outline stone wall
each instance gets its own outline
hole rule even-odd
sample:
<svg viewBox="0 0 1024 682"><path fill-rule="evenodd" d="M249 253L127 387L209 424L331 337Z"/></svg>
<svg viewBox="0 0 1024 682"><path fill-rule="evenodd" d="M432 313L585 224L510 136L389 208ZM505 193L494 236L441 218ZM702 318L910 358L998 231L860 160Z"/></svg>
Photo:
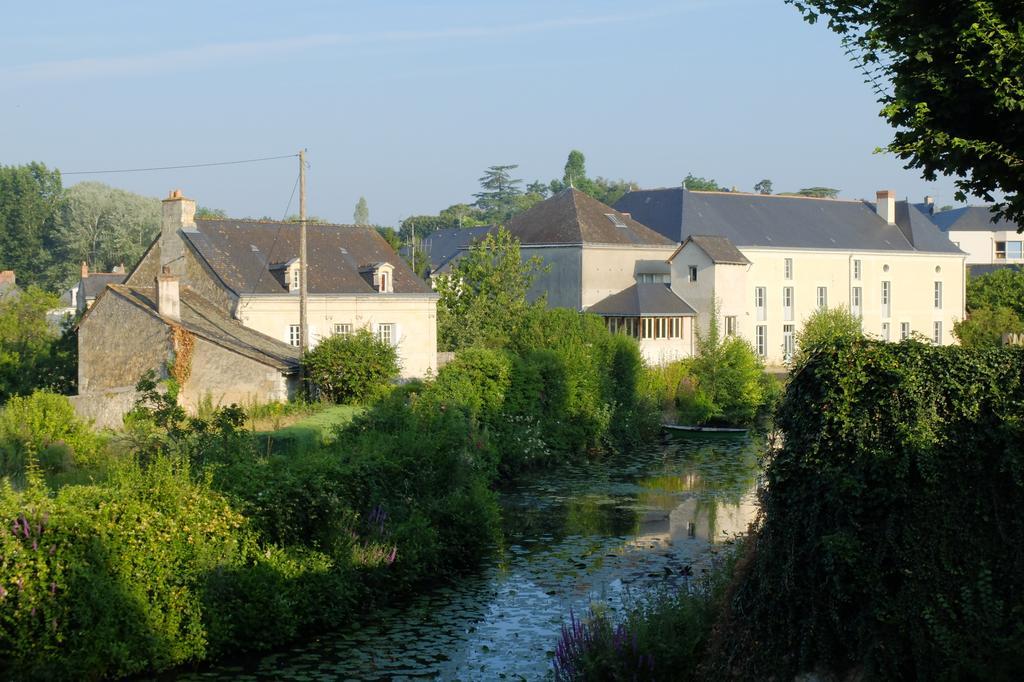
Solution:
<svg viewBox="0 0 1024 682"><path fill-rule="evenodd" d="M79 358L78 363L78 387L81 394L135 385L147 370L155 370L161 378L166 375L165 366L172 356L170 330L163 322L128 302L109 289L96 303L81 323L78 335Z"/></svg>
<svg viewBox="0 0 1024 682"><path fill-rule="evenodd" d="M213 406L225 406L233 403L241 405L288 400L293 389L288 379L279 370L196 337L192 356L190 377L182 387L179 396L179 403L190 412L194 412L207 397Z"/></svg>
<svg viewBox="0 0 1024 682"><path fill-rule="evenodd" d="M225 312L229 316L234 315L236 299L221 283L216 275L184 240L179 231L177 238L182 241L183 256L173 269L179 275L181 288L188 287ZM132 287L151 288L155 286L155 280L161 269L161 246L158 239L149 250L124 283Z"/></svg>
<svg viewBox="0 0 1024 682"><path fill-rule="evenodd" d="M69 396L69 400L74 408L78 416L92 422L95 428L120 429L123 425L123 417L133 406L138 395L133 387L121 387L97 392Z"/></svg>

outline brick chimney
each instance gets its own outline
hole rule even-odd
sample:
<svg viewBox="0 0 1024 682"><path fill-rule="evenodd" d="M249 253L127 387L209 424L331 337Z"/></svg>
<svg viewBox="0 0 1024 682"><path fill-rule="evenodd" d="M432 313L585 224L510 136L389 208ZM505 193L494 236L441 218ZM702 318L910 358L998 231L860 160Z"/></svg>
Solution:
<svg viewBox="0 0 1024 682"><path fill-rule="evenodd" d="M15 271L11 270L0 271L0 285L10 285L12 286L16 284L16 280Z"/></svg>
<svg viewBox="0 0 1024 682"><path fill-rule="evenodd" d="M83 279L88 278L89 274L89 268L87 262L83 260L81 266L81 278Z"/></svg>
<svg viewBox="0 0 1024 682"><path fill-rule="evenodd" d="M180 188L170 192L169 196L162 201L161 235L159 239L161 267L170 266L173 273L180 275L184 274L184 262L185 246L180 231L187 230L191 231L196 229L194 218L196 210L196 201L184 197Z"/></svg>
<svg viewBox="0 0 1024 682"><path fill-rule="evenodd" d="M165 265L156 279L156 284L158 313L162 316L176 320L180 320L180 303L179 280L178 275L172 274L170 266Z"/></svg>
<svg viewBox="0 0 1024 682"><path fill-rule="evenodd" d="M935 214L935 200L934 196L928 195L924 197L924 202L927 208L927 211L931 214Z"/></svg>
<svg viewBox="0 0 1024 682"><path fill-rule="evenodd" d="M895 224L895 192L891 190L880 190L876 192L876 200L877 198L876 209L877 213L886 223L891 225Z"/></svg>

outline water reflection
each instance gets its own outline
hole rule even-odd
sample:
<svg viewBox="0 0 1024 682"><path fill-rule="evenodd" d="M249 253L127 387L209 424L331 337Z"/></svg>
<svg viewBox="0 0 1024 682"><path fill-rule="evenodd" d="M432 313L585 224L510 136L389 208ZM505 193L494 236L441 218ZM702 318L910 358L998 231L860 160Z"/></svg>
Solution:
<svg viewBox="0 0 1024 682"><path fill-rule="evenodd" d="M302 646L193 673L177 672L167 679L440 679L449 680L542 679L547 676L559 626L570 610L582 613L593 600L603 602L611 611L621 610L647 590L681 583L688 566L701 567L724 537L744 531L756 512L754 492L758 474L757 444L748 438L696 436L676 437L650 449L606 461L582 463L526 479L502 495L505 546L475 574L410 600L409 604L381 612L378 617L347 630L318 637Z"/></svg>

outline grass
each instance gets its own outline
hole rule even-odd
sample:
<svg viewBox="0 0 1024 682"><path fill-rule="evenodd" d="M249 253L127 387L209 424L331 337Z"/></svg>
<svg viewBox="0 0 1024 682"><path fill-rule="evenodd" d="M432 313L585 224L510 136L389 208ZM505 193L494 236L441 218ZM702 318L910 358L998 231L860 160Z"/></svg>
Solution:
<svg viewBox="0 0 1024 682"><path fill-rule="evenodd" d="M279 453L301 453L320 447L333 441L336 427L345 425L366 408L358 406L333 405L299 418L286 426L280 428L257 431L256 435L265 451Z"/></svg>

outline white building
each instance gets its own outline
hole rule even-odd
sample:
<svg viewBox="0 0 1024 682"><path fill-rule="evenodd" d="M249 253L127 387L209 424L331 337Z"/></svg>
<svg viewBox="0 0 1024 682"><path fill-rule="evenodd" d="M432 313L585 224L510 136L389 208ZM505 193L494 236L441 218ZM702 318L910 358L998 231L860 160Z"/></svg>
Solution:
<svg viewBox="0 0 1024 682"><path fill-rule="evenodd" d="M1024 236L1018 232L1018 225L1003 218L996 222L992 221L993 215L989 207L964 207L932 213L932 219L951 241L967 254L966 265L1024 265ZM929 209L932 205L926 200L925 208Z"/></svg>
<svg viewBox="0 0 1024 682"><path fill-rule="evenodd" d="M615 207L668 237L682 241L670 259L672 291L697 311L697 327L706 331L714 301L718 303L719 330L746 338L768 365L781 365L794 353L795 334L812 312L822 307L845 306L862 319L864 332L893 341L916 334L940 344L953 344L953 323L964 318L965 254L944 235L923 211L907 202L896 202L892 191L879 191L877 203L723 192L698 192L675 188L629 192Z"/></svg>

